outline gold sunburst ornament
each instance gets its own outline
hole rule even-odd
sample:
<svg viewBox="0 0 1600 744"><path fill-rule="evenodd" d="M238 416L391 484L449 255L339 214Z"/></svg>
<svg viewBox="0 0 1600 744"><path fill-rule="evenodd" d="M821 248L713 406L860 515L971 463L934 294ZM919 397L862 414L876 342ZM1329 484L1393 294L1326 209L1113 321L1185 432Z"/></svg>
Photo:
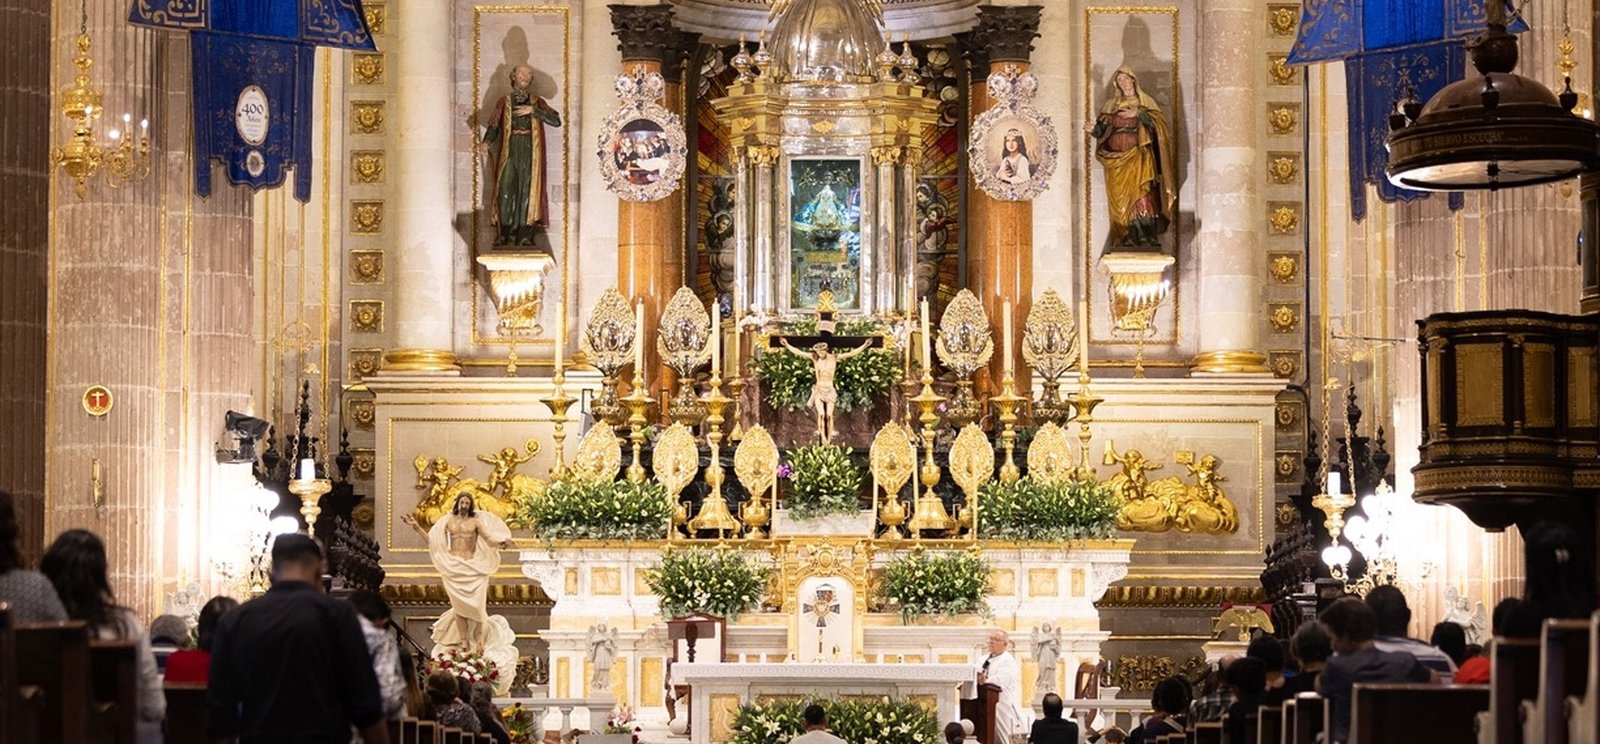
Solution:
<svg viewBox="0 0 1600 744"><path fill-rule="evenodd" d="M956 374L958 390L946 408L945 419L957 429L982 417L983 407L972 395L971 375L989 362L994 350L989 320L980 301L970 290L962 289L946 308L940 321L940 330L936 346L939 358Z"/></svg>
<svg viewBox="0 0 1600 744"><path fill-rule="evenodd" d="M652 454L652 467L657 481L667 489L668 496L675 501L680 493L694 478L698 470L698 450L695 438L689 429L681 424L675 423L665 429L656 442Z"/></svg>
<svg viewBox="0 0 1600 744"><path fill-rule="evenodd" d="M1054 423L1047 423L1038 429L1029 447L1027 457L1029 472L1035 479L1046 482L1059 482L1072 477L1075 467L1068 436L1062 428Z"/></svg>
<svg viewBox="0 0 1600 744"><path fill-rule="evenodd" d="M583 352L603 376L601 393L591 405L591 413L614 428L623 425L627 418L627 410L618 399L617 390L620 370L632 361L636 333L634 313L628 302L615 287L607 287L592 310L580 342Z"/></svg>
<svg viewBox="0 0 1600 744"><path fill-rule="evenodd" d="M965 494L966 505L958 514L958 522L975 538L977 534L977 506L980 487L993 476L996 463L995 453L982 429L976 423L969 423L961 429L952 446L949 455L949 464L952 478Z"/></svg>
<svg viewBox="0 0 1600 744"><path fill-rule="evenodd" d="M886 529L884 537L888 539L900 539L905 537L899 526L907 519L907 512L899 497L900 491L915 472L917 461L912 432L896 422L891 421L882 427L874 439L870 451L870 467L875 481L884 491L885 501L879 513L879 519Z"/></svg>
<svg viewBox="0 0 1600 744"><path fill-rule="evenodd" d="M680 380L678 393L670 404L671 414L676 421L693 426L704 420L707 414L704 403L694 394L693 372L709 360L711 325L709 313L692 289L681 286L669 302L663 312L657 334L657 348L664 361L678 373Z"/></svg>
<svg viewBox="0 0 1600 744"><path fill-rule="evenodd" d="M609 426L594 426L583 436L577 449L570 471L575 479L587 483L605 483L615 480L621 467L621 441Z"/></svg>

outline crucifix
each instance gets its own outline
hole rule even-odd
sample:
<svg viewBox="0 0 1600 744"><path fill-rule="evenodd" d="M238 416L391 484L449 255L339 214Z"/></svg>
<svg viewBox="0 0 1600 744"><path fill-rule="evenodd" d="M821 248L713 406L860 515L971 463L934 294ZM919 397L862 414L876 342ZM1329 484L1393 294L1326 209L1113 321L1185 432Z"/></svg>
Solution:
<svg viewBox="0 0 1600 744"><path fill-rule="evenodd" d="M780 349L812 361L815 379L809 403L815 413L818 438L824 444L831 442L834 436L834 412L838 395L834 382L838 362L861 353L870 348L883 346L883 338L879 336L843 336L835 335L837 309L830 289L825 289L820 293L817 309L817 336L777 335L769 338L769 348ZM848 349L840 353L836 349Z"/></svg>

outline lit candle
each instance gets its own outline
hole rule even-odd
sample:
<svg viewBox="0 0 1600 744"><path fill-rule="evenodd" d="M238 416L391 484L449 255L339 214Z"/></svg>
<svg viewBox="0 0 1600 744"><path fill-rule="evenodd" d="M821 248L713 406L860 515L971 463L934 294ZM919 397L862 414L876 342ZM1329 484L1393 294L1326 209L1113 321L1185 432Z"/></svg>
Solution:
<svg viewBox="0 0 1600 744"><path fill-rule="evenodd" d="M713 373L720 374L721 370L721 346L723 341L720 329L720 307L714 299L711 306L711 329L709 342L711 346L711 369Z"/></svg>
<svg viewBox="0 0 1600 744"><path fill-rule="evenodd" d="M644 306L642 302L636 303L635 335L634 340L634 360L636 374L642 378L644 374Z"/></svg>
<svg viewBox="0 0 1600 744"><path fill-rule="evenodd" d="M920 306L921 316L921 336L922 365L925 370L931 371L931 350L929 318L929 307L927 299L923 299Z"/></svg>
<svg viewBox="0 0 1600 744"><path fill-rule="evenodd" d="M555 349L554 354L554 367L556 375L561 375L564 367L564 342L566 317L565 312L565 303L562 301L557 303L557 317L554 338Z"/></svg>
<svg viewBox="0 0 1600 744"><path fill-rule="evenodd" d="M1337 496L1341 494L1341 473L1335 470L1330 470L1326 476L1326 493L1331 496Z"/></svg>
<svg viewBox="0 0 1600 744"><path fill-rule="evenodd" d="M1013 375L1012 324L1012 303L1008 299L1002 306L1003 350L1003 375L1008 378Z"/></svg>
<svg viewBox="0 0 1600 744"><path fill-rule="evenodd" d="M1079 363L1080 373L1087 374L1089 369L1089 327L1088 304L1087 300L1080 300L1078 316L1079 320Z"/></svg>
<svg viewBox="0 0 1600 744"><path fill-rule="evenodd" d="M305 458L300 461L299 468L299 476L298 480L305 481L315 480L315 461L311 458Z"/></svg>

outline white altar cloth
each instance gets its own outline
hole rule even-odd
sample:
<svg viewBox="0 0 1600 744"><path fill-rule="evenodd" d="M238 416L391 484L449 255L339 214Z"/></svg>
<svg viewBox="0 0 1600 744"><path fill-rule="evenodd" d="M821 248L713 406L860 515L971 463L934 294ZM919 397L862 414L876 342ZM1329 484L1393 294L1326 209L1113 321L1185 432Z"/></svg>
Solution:
<svg viewBox="0 0 1600 744"><path fill-rule="evenodd" d="M726 724L731 721L730 704L744 704L760 696L836 697L866 695L885 696L897 699L933 698L939 722L959 719L959 701L976 695L975 669L967 664L908 663L904 664L835 663L676 663L671 670L675 682L691 686L690 724L692 744L711 744L726 739Z"/></svg>

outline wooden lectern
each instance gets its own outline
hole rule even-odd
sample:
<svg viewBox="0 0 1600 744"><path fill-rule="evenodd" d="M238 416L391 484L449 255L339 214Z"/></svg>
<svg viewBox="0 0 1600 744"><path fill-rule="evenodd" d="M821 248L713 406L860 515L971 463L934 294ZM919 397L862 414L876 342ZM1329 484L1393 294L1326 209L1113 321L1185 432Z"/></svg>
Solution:
<svg viewBox="0 0 1600 744"><path fill-rule="evenodd" d="M995 712L998 702L1001 688L991 683L985 683L976 686L976 697L972 699L964 699L960 701L960 714L962 718L972 721L974 725L974 734L980 744L1007 744L1009 737L997 737L995 730Z"/></svg>
<svg viewBox="0 0 1600 744"><path fill-rule="evenodd" d="M667 619L668 639L672 652L665 671L666 701L669 722L677 717L677 702L682 699L686 705L691 691L687 685L675 685L672 680L672 664L676 662L693 663L697 661L697 652L706 656L705 661L724 662L724 654L726 622L724 618L704 613L693 613L687 616Z"/></svg>

